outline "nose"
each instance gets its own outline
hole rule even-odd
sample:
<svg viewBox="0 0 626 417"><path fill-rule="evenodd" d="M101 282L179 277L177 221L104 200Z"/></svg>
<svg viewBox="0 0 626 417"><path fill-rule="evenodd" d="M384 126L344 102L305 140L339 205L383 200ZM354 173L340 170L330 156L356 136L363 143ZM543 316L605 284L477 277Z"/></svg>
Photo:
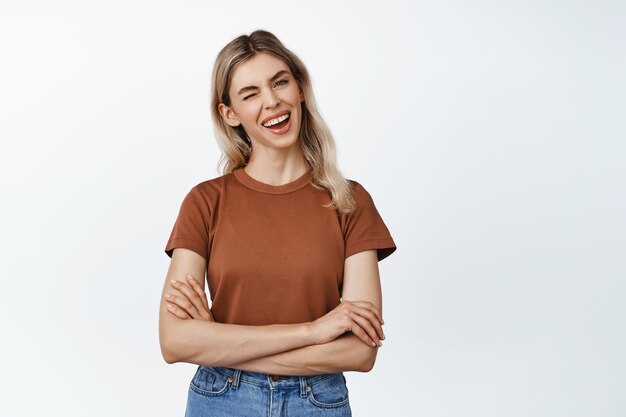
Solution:
<svg viewBox="0 0 626 417"><path fill-rule="evenodd" d="M280 101L276 95L273 89L269 88L271 89L262 92L263 96L263 101L266 108L272 108L276 107L279 103Z"/></svg>

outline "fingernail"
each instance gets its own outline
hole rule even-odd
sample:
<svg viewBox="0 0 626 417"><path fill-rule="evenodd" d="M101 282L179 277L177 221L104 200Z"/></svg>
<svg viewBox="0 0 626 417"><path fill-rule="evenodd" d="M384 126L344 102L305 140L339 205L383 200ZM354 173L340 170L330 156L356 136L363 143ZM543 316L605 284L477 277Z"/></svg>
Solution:
<svg viewBox="0 0 626 417"><path fill-rule="evenodd" d="M167 308L171 309L172 307L172 305L171 304L167 304Z"/></svg>
<svg viewBox="0 0 626 417"><path fill-rule="evenodd" d="M375 342L372 341L371 345L374 347L376 346Z"/></svg>
<svg viewBox="0 0 626 417"><path fill-rule="evenodd" d="M165 296L166 298L170 298L172 296L170 294L166 294Z"/></svg>
<svg viewBox="0 0 626 417"><path fill-rule="evenodd" d="M190 280L194 279L191 277L193 276L188 275L187 274L187 279Z"/></svg>
<svg viewBox="0 0 626 417"><path fill-rule="evenodd" d="M173 284L177 283L177 281L175 280L171 280L172 285Z"/></svg>
<svg viewBox="0 0 626 417"><path fill-rule="evenodd" d="M379 341L379 347L382 346L382 341Z"/></svg>

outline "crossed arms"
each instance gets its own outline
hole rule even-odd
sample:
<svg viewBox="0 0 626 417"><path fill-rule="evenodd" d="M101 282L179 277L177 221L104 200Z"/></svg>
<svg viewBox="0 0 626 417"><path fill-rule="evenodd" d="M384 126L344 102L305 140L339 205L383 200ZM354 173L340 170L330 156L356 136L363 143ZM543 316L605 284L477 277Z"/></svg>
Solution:
<svg viewBox="0 0 626 417"><path fill-rule="evenodd" d="M182 285L187 285L186 276L203 277L207 262L198 254L183 247L174 250L163 288L159 314L159 336L162 355L167 363L184 362L209 366L222 366L263 373L287 375L310 375L343 371L368 372L373 368L378 348L366 344L363 340L378 341L377 333L367 333L358 325L351 326L352 331L332 336L331 324L339 322L340 318L330 313L323 317L332 316L324 323L281 324L261 326L251 326L219 323L211 320L184 319L177 316L166 306L172 303L164 296L169 293L171 298L187 298ZM353 311L365 311L365 301L371 303L369 308L382 315L382 299L376 250L366 250L353 255L345 260L342 294L345 306L332 310L354 317ZM204 292L204 279L198 279L199 284ZM365 323L360 315L356 320ZM179 281L174 286L172 280Z"/></svg>

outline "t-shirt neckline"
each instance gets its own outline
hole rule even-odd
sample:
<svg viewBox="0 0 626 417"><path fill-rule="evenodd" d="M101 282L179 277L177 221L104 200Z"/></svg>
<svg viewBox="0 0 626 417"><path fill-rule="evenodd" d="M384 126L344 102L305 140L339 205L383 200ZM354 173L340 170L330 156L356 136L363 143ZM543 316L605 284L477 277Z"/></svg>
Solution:
<svg viewBox="0 0 626 417"><path fill-rule="evenodd" d="M300 189L309 184L312 178L312 168L308 167L307 171L297 179L288 183L280 185L271 185L257 180L250 176L241 166L232 171L236 179L244 185L256 191L272 194L286 194Z"/></svg>

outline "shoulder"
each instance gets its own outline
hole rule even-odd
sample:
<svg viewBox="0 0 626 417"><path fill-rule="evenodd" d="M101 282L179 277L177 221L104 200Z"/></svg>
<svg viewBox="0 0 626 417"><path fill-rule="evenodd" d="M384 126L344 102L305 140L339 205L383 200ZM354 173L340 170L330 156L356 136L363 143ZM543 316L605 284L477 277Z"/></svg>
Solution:
<svg viewBox="0 0 626 417"><path fill-rule="evenodd" d="M233 180L233 173L229 173L210 179L204 180L195 184L188 193L193 194L198 197L201 197L208 200L213 200L217 199L224 190L227 183Z"/></svg>
<svg viewBox="0 0 626 417"><path fill-rule="evenodd" d="M187 192L182 203L185 206L191 205L203 209L207 209L212 212L213 208L217 206L227 184L232 179L232 173L228 173L214 178L208 179L195 183Z"/></svg>
<svg viewBox="0 0 626 417"><path fill-rule="evenodd" d="M200 190L207 190L219 188L222 188L225 183L231 180L233 173L227 173L217 177L210 179L204 180L196 184L193 188L197 188Z"/></svg>
<svg viewBox="0 0 626 417"><path fill-rule="evenodd" d="M352 194L354 198L357 205L358 206L369 204L373 204L373 200L372 197L366 188L359 182L353 179L347 179L351 186Z"/></svg>

